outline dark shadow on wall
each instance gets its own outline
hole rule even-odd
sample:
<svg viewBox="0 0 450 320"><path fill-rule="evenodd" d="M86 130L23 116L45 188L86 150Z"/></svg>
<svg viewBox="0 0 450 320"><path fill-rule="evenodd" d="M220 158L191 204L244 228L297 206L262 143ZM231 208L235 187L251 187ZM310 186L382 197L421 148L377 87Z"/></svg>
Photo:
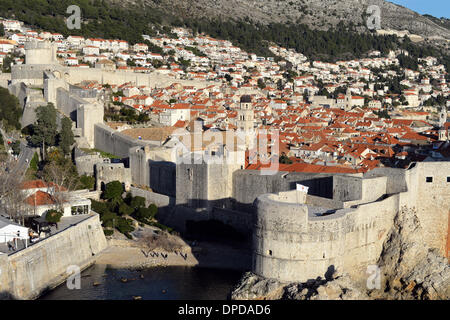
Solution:
<svg viewBox="0 0 450 320"><path fill-rule="evenodd" d="M172 205L159 207L158 213L156 217L159 222L173 229L180 234L181 238L190 245L194 244L192 253L198 262L198 267L211 267L211 259L225 260L223 266L217 266L226 269L231 267L241 271L250 271L252 262L252 256L251 252L253 235L251 227L253 217L251 213L232 210L228 208L223 208L221 204L229 202L230 199L221 199L214 201L199 200L199 203L203 204L209 207L209 211L202 208L192 208L185 205ZM207 246L208 254L201 250L197 251L196 246ZM219 208L214 206L219 204Z"/></svg>
<svg viewBox="0 0 450 320"><path fill-rule="evenodd" d="M0 300L14 300L13 296L12 295L9 291L0 291Z"/></svg>
<svg viewBox="0 0 450 320"><path fill-rule="evenodd" d="M309 187L308 194L311 195L331 199L333 198L333 178L331 175L330 177L318 178L306 180L296 181L290 182L289 186L291 190L295 190L297 184L300 184Z"/></svg>

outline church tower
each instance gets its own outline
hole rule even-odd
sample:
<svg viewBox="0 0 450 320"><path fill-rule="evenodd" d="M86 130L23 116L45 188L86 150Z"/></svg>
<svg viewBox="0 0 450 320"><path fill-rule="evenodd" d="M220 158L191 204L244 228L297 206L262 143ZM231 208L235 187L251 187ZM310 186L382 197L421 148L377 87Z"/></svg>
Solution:
<svg viewBox="0 0 450 320"><path fill-rule="evenodd" d="M345 101L344 110L347 111L351 110L352 104L352 94L350 88L347 88L346 94L345 97Z"/></svg>
<svg viewBox="0 0 450 320"><path fill-rule="evenodd" d="M256 138L255 133L254 125L255 121L254 116L254 112L250 95L241 96L239 109L237 111L237 123L236 121L237 130L245 135L245 149L252 149L255 143L254 139Z"/></svg>
<svg viewBox="0 0 450 320"><path fill-rule="evenodd" d="M252 132L254 129L254 111L252 105L251 98L249 95L245 95L241 97L240 102L240 106L237 112L237 118L238 116L237 123L237 129L246 132Z"/></svg>

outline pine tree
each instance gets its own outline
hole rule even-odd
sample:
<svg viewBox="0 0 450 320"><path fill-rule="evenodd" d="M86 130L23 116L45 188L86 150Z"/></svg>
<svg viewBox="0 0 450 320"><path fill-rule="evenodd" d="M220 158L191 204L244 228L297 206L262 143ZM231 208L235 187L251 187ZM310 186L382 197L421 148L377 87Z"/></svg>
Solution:
<svg viewBox="0 0 450 320"><path fill-rule="evenodd" d="M30 137L30 141L33 145L42 147L45 143L45 147L54 146L56 143L57 131L56 114L56 110L53 104L50 103L45 106L41 106L36 109L36 113L37 119L33 127L33 133Z"/></svg>
<svg viewBox="0 0 450 320"><path fill-rule="evenodd" d="M71 147L75 141L74 136L72 130L72 122L69 118L65 117L62 119L61 126L61 131L59 135L59 145L63 151L64 155L68 155L71 151Z"/></svg>

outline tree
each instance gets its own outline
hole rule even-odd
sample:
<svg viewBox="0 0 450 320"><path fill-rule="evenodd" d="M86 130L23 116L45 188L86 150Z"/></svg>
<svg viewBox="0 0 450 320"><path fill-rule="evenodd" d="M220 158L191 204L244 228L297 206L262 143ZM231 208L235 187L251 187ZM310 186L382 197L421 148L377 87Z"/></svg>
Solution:
<svg viewBox="0 0 450 320"><path fill-rule="evenodd" d="M70 154L71 148L71 147L75 141L74 136L72 130L72 122L69 118L65 117L62 119L61 126L61 131L59 135L59 145L63 151L64 155L66 155Z"/></svg>
<svg viewBox="0 0 450 320"><path fill-rule="evenodd" d="M129 232L131 232L135 230L132 224L133 223L131 219L127 219L122 217L120 217L116 219L117 223L116 228L118 231L122 233L130 239L132 238L130 234L129 236Z"/></svg>
<svg viewBox="0 0 450 320"><path fill-rule="evenodd" d="M66 158L56 149L52 152L49 153L49 156L45 163L43 170L40 174L41 178L56 185L56 189L53 195L58 206L62 211L63 204L68 200L69 196L68 191L75 190L79 183L79 179L76 167L74 165L71 160Z"/></svg>
<svg viewBox="0 0 450 320"><path fill-rule="evenodd" d="M52 210L48 210L45 217L46 221L52 223L56 223L60 222L60 220L63 215L64 214L60 211L54 210L56 209L50 209Z"/></svg>
<svg viewBox="0 0 450 320"><path fill-rule="evenodd" d="M281 91L282 90L284 89L282 80L280 78L277 82L277 89Z"/></svg>
<svg viewBox="0 0 450 320"><path fill-rule="evenodd" d="M21 148L20 141L15 141L11 143L11 148L14 156L15 155L19 155L21 150Z"/></svg>
<svg viewBox="0 0 450 320"><path fill-rule="evenodd" d="M130 202L130 206L135 209L142 208L140 207L145 207L145 203L146 201L144 197L136 196L137 197L133 197Z"/></svg>
<svg viewBox="0 0 450 320"><path fill-rule="evenodd" d="M11 66L13 62L13 60L12 56L8 55L4 58L2 66L2 72L5 73L11 73Z"/></svg>
<svg viewBox="0 0 450 320"><path fill-rule="evenodd" d="M284 164L291 164L293 163L291 159L290 159L284 154L282 154L279 159L279 163Z"/></svg>
<svg viewBox="0 0 450 320"><path fill-rule="evenodd" d="M4 25L2 24L0 24L0 35L1 37L5 36L5 32Z"/></svg>
<svg viewBox="0 0 450 320"><path fill-rule="evenodd" d="M136 217L140 220L145 220L153 218L156 213L152 209L143 207L141 208L139 208L136 212Z"/></svg>
<svg viewBox="0 0 450 320"><path fill-rule="evenodd" d="M9 216L9 218L23 225L24 221L24 218L27 214L24 204L27 195L21 191L22 177L16 173L17 163L10 158L8 159L0 164L0 201L3 212Z"/></svg>
<svg viewBox="0 0 450 320"><path fill-rule="evenodd" d="M39 160L38 153L35 152L32 159L31 158L30 164L30 168L35 171L39 170L38 169Z"/></svg>
<svg viewBox="0 0 450 320"><path fill-rule="evenodd" d="M22 115L22 108L20 107L19 100L13 95L9 93L8 89L0 87L0 103L1 107L0 110L0 118L3 122L5 129L8 130L12 128L19 130L21 126L20 123L20 118Z"/></svg>
<svg viewBox="0 0 450 320"><path fill-rule="evenodd" d="M126 204L127 203L123 202L119 205L118 210L119 215L123 216L126 215L131 215L134 211L134 209Z"/></svg>
<svg viewBox="0 0 450 320"><path fill-rule="evenodd" d="M150 210L152 217L155 217L158 212L158 207L154 204L153 203L149 205L148 209Z"/></svg>
<svg viewBox="0 0 450 320"><path fill-rule="evenodd" d="M260 77L257 81L258 88L263 89L267 86L266 85L263 79L261 78Z"/></svg>
<svg viewBox="0 0 450 320"><path fill-rule="evenodd" d="M330 96L330 95L327 89L322 87L319 91L318 94L320 96L326 96L328 99Z"/></svg>
<svg viewBox="0 0 450 320"><path fill-rule="evenodd" d="M91 176L86 175L82 175L79 180L80 182L80 188L85 189L91 190L94 188L95 184L95 178Z"/></svg>
<svg viewBox="0 0 450 320"><path fill-rule="evenodd" d="M33 145L43 147L43 155L45 151L44 148L44 143L46 149L50 146L54 146L56 142L57 132L56 114L56 110L53 104L51 102L45 106L41 106L36 109L36 113L37 119L33 127L33 132L30 137L30 141Z"/></svg>
<svg viewBox="0 0 450 320"><path fill-rule="evenodd" d="M109 200L117 200L121 199L121 196L124 191L123 187L121 182L117 181L114 181L107 183L105 187L105 191L103 193L103 198Z"/></svg>

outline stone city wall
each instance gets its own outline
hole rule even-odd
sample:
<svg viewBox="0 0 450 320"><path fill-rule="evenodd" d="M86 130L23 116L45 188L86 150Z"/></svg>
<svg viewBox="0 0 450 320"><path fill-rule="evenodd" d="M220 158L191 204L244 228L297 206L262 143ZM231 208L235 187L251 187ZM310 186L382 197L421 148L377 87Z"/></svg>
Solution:
<svg viewBox="0 0 450 320"><path fill-rule="evenodd" d="M253 271L262 276L288 282L295 281L305 281L325 276L330 267L353 274L359 274L370 264L374 264L381 251L383 242L391 224L397 208L399 195L394 195L380 202L361 205L353 209L341 209L330 215L322 216L315 216L309 213L310 209L308 205L292 202L280 201L277 195L270 194L258 197L256 204L257 214L255 218Z"/></svg>
<svg viewBox="0 0 450 320"><path fill-rule="evenodd" d="M335 268L357 277L363 276L368 265L375 264L380 254L387 235L393 224L393 218L402 207L415 209L424 232L424 240L429 247L438 249L444 256L448 255L450 196L450 162L423 162L413 164L401 174L396 170L394 177L379 176L382 170L363 179L353 177L347 178L338 177L335 181L336 193L333 199L321 200L316 197L307 196L305 201L300 201L295 190L278 194L266 194L258 197L255 203L256 210L254 236L253 271L262 276L288 282L305 281L319 276L324 277L328 270ZM361 194L361 199L353 199L355 194ZM342 193L346 189L354 193Z"/></svg>
<svg viewBox="0 0 450 320"><path fill-rule="evenodd" d="M126 158L129 157L129 152L130 148L138 146L143 147L149 143L138 140L120 133L104 124L99 123L94 126L95 135L94 133L95 140L94 141L95 148L112 154L122 158Z"/></svg>
<svg viewBox="0 0 450 320"><path fill-rule="evenodd" d="M257 197L263 194L270 193L276 193L296 189L296 184L298 183L309 187L308 194L333 199L334 190L338 184L335 183L335 179L344 175L339 174L322 174L297 172L293 173L283 172L280 171L273 175L262 175L260 171L256 170L237 170L233 175L233 197L243 210L246 206L249 209Z"/></svg>
<svg viewBox="0 0 450 320"><path fill-rule="evenodd" d="M86 80L96 81L101 84L120 85L128 82L132 82L138 86L147 86L152 88L156 87L160 88L169 86L174 83L179 83L185 86L195 86L198 88L203 88L212 85L217 84L217 82L207 81L185 80L177 79L165 75L159 74L155 72L150 74L121 71L112 71L95 68L86 69L74 68L65 68L69 74L69 82L72 84L76 84Z"/></svg>
<svg viewBox="0 0 450 320"><path fill-rule="evenodd" d="M151 205L149 204L154 204L159 208L169 207L173 207L175 204L175 199L172 197L150 191L132 186L130 189L130 191L133 197L139 196L142 197L146 199L146 206Z"/></svg>
<svg viewBox="0 0 450 320"><path fill-rule="evenodd" d="M123 163L97 163L95 166L96 188L98 190L104 190L103 188L106 184L114 181L118 181L122 182L125 188L125 191L129 191L131 184L131 172L129 168L125 168Z"/></svg>
<svg viewBox="0 0 450 320"><path fill-rule="evenodd" d="M412 208L416 208L418 217L421 225L426 231L425 241L428 246L438 249L441 255L448 256L448 252L446 247L450 229L448 229L450 212L450 162L420 162L412 165L406 172L406 177L408 190L414 191L409 193L410 196L404 205ZM431 182L427 182L427 178L431 178Z"/></svg>
<svg viewBox="0 0 450 320"><path fill-rule="evenodd" d="M97 153L95 154L90 154L78 156L75 156L75 162L78 174L81 175L85 175L94 176L95 170L95 165L99 163L103 163L104 161L102 157Z"/></svg>
<svg viewBox="0 0 450 320"><path fill-rule="evenodd" d="M6 88L8 88L9 81L11 80L11 73L0 73L0 86Z"/></svg>
<svg viewBox="0 0 450 320"><path fill-rule="evenodd" d="M67 272L67 268L72 265L77 265L82 269L94 263L96 255L108 246L100 223L99 216L95 214L78 223L64 230L27 248L12 254L8 256L4 255L0 255L0 293L3 292L3 297L8 296L15 299L32 299L36 298L44 291L55 287L64 281L68 277Z"/></svg>

